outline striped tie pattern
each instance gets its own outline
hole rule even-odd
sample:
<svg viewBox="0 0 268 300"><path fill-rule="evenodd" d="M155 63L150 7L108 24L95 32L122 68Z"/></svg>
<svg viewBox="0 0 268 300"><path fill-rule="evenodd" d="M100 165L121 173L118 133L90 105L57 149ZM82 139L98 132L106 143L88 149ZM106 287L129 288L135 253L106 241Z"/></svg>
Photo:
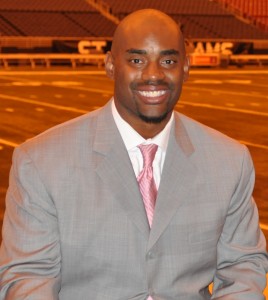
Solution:
<svg viewBox="0 0 268 300"><path fill-rule="evenodd" d="M137 179L139 184L140 191L142 195L146 212L147 213L148 221L151 228L152 223L155 204L157 194L157 190L153 175L153 166L152 166L158 146L154 144L151 144L147 145L140 145L138 146L142 154L143 158L143 168Z"/></svg>

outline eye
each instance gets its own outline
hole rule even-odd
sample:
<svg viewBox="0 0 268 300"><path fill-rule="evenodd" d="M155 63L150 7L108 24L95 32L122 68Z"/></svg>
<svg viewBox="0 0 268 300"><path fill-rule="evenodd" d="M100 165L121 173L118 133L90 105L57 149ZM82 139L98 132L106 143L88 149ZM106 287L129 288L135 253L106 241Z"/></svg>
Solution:
<svg viewBox="0 0 268 300"><path fill-rule="evenodd" d="M140 59L138 58L134 58L129 61L134 64L140 64L144 62Z"/></svg>
<svg viewBox="0 0 268 300"><path fill-rule="evenodd" d="M163 60L162 63L162 64L167 65L171 65L176 63L176 61L172 59L165 59L167 60Z"/></svg>

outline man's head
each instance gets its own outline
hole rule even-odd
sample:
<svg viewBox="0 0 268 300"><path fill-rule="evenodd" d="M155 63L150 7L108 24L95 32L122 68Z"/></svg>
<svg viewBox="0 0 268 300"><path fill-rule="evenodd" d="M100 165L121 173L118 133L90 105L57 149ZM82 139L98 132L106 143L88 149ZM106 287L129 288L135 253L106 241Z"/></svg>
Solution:
<svg viewBox="0 0 268 300"><path fill-rule="evenodd" d="M111 52L107 52L106 63L106 71L108 76L114 80L114 94L115 104L120 115L135 129L142 134L141 130L144 126L150 128L156 128L155 132L162 130L165 125L168 121L175 106L180 96L183 82L188 77L188 60L186 57L183 37L177 24L167 15L159 11L151 9L143 9L135 12L127 16L119 25L115 32Z"/></svg>

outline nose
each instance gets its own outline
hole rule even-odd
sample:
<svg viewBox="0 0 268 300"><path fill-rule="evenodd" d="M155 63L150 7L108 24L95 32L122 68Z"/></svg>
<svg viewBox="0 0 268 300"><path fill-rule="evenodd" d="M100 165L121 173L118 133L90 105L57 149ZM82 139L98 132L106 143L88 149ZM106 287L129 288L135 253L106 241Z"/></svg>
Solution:
<svg viewBox="0 0 268 300"><path fill-rule="evenodd" d="M142 79L145 81L154 81L163 80L165 76L165 75L161 67L158 62L150 62L143 70L142 75Z"/></svg>

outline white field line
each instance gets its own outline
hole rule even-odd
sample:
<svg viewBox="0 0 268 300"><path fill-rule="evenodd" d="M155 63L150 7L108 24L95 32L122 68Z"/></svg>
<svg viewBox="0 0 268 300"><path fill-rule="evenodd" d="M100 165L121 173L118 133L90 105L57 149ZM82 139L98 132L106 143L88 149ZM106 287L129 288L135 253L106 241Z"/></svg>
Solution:
<svg viewBox="0 0 268 300"><path fill-rule="evenodd" d="M258 70L257 69L253 70L200 70L190 69L190 75L193 74L218 74L220 75L229 74L227 75L232 74L268 74L268 70L266 69L267 70L262 69Z"/></svg>
<svg viewBox="0 0 268 300"><path fill-rule="evenodd" d="M11 79L19 81L28 81L28 79L14 78L9 76L12 75L60 75L64 76L75 75L106 75L105 71L69 71L65 72L65 74L59 71L41 71L34 72L36 71L30 72L11 72L12 73L4 72L0 72L0 76L3 75L10 75L8 76L6 76L6 79ZM188 86L187 84L182 88L187 89L200 91L211 92L215 92L229 95L246 96L246 97L261 98L267 99L268 96L264 95L253 94L245 93L214 89L202 88L192 86ZM72 89L88 91L99 93L113 94L113 92L109 90L96 89L92 88L80 87L55 85L47 82L42 83L46 85L57 87ZM222 74L221 71L213 70L208 71L204 70L195 70L192 74L203 74L201 72L207 73L211 72L213 74ZM260 71L254 70L248 70L249 74L260 74L261 70ZM240 74L240 71L229 71L235 74ZM268 70L262 70L265 71L268 75ZM229 74L227 70L222 72L226 72ZM246 74L244 70L242 74Z"/></svg>
<svg viewBox="0 0 268 300"><path fill-rule="evenodd" d="M268 150L268 146L266 145L257 144L244 141L240 140L239 142L248 146L251 146L256 148L260 148L266 150Z"/></svg>
<svg viewBox="0 0 268 300"><path fill-rule="evenodd" d="M87 91L96 93L107 94L111 94L112 96L113 92L110 90L98 89L94 88L90 88L78 86L66 85L62 85L48 82L40 81L37 80L36 82L41 84L38 85L49 86L51 86L57 88L73 89L76 90ZM8 80L12 80L20 82L27 82L25 83L34 82L33 80L19 78L8 76L1 76L1 74L0 72L0 76L3 78ZM17 74L16 74L14 75L19 75ZM97 75L95 74L94 74L92 75Z"/></svg>
<svg viewBox="0 0 268 300"><path fill-rule="evenodd" d="M32 76L37 75L59 75L63 76L76 75L106 75L106 73L104 70L86 71L65 70L63 71L23 71L15 71L9 70L11 71L0 71L0 76L3 75L24 75L28 76L28 75Z"/></svg>
<svg viewBox="0 0 268 300"><path fill-rule="evenodd" d="M69 107L43 102L27 99L24 98L0 94L0 98L31 104L62 110L76 112L81 113L85 113L89 111L78 109L73 107ZM229 111L255 115L268 117L268 113L242 109L228 107L222 106L218 106L209 104L199 103L193 103L185 101L181 101L177 103L180 104L184 104L197 107L203 107L213 109Z"/></svg>
<svg viewBox="0 0 268 300"><path fill-rule="evenodd" d="M268 97L267 95L255 94L246 93L223 90L215 89L202 88L191 86L190 86L187 85L182 88L185 89L199 91L214 93L227 94L227 95L242 96L246 97L261 98L268 99Z"/></svg>
<svg viewBox="0 0 268 300"><path fill-rule="evenodd" d="M111 94L112 96L113 92L109 90L107 90L101 89L89 88L78 86L71 86L65 85L67 86L62 85L58 85L47 83L43 84L46 85L54 87L69 89L84 91L85 91L96 93L105 94Z"/></svg>
<svg viewBox="0 0 268 300"><path fill-rule="evenodd" d="M47 107L60 110L69 111L83 114L88 112L88 111L80 109L78 109L74 107L69 107L43 102L27 99L19 97L11 96L0 94L0 98L5 99L7 99L13 101L21 102L25 103L30 104Z"/></svg>
<svg viewBox="0 0 268 300"><path fill-rule="evenodd" d="M179 101L178 104L183 104L191 106L199 107L203 107L213 109L220 110L237 112L247 114L262 116L268 117L268 113L257 111L243 109L227 107L225 106L220 106L208 104L202 103L194 103L186 101Z"/></svg>
<svg viewBox="0 0 268 300"><path fill-rule="evenodd" d="M14 148L18 146L18 144L4 139L0 139L0 144L5 144L3 145L14 147Z"/></svg>
<svg viewBox="0 0 268 300"><path fill-rule="evenodd" d="M64 76L72 74L76 75L106 75L106 74L105 70L72 70L53 70L35 71L37 70L21 71L8 70L6 71L0 71L0 75L8 75L12 74L17 75L35 75L33 74L40 75L60 75ZM217 74L221 75L228 74L268 74L268 70L261 69L249 70L223 70L225 69L217 70L207 70L203 69L203 70L190 69L190 74Z"/></svg>
<svg viewBox="0 0 268 300"><path fill-rule="evenodd" d="M47 103L42 102L18 97L5 95L0 94L0 98L7 99L13 101L21 102L25 103L30 104L47 107L60 110L69 111L77 113L81 113L83 114L88 112L88 111L71 107L69 107ZM204 107L215 109L232 111L237 112L251 114L263 116L268 116L268 113L256 112L257 111L247 110L243 110L235 108L216 106L209 105L207 104L197 103L193 103L182 101L178 103L181 104L187 104L185 105ZM268 146L259 144L256 144L244 141L241 141L241 143L258 148L262 148L263 149L268 150Z"/></svg>
<svg viewBox="0 0 268 300"><path fill-rule="evenodd" d="M261 229L266 230L268 230L268 225L266 224L260 223L260 225Z"/></svg>

